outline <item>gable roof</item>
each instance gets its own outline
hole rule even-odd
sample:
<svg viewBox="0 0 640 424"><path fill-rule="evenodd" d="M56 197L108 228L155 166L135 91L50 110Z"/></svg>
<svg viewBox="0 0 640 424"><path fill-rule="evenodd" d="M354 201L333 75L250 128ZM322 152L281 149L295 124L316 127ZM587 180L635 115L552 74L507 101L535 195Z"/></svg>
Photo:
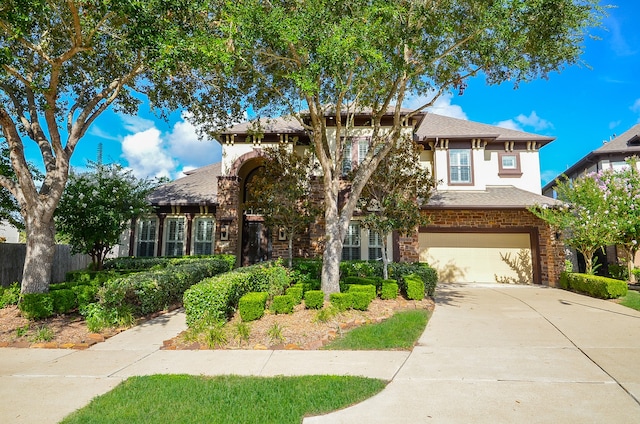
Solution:
<svg viewBox="0 0 640 424"><path fill-rule="evenodd" d="M426 208L457 209L521 209L537 205L557 206L563 203L559 201L539 194L534 193L511 186L487 186L485 191L462 191L456 190L442 191L438 191L432 195L427 204Z"/></svg>
<svg viewBox="0 0 640 424"><path fill-rule="evenodd" d="M217 190L218 178L221 174L221 162L213 164L185 172L186 176L161 186L150 194L147 199L153 205L182 205L212 205L217 204Z"/></svg>
<svg viewBox="0 0 640 424"><path fill-rule="evenodd" d="M452 139L459 138L479 138L492 139L498 141L535 141L544 145L554 140L555 138L495 126L462 119L454 118L446 116L428 113L422 121L417 133L420 140L439 139L448 138Z"/></svg>
<svg viewBox="0 0 640 424"><path fill-rule="evenodd" d="M556 180L562 175L566 175L570 176L588 168L591 165L597 163L603 158L613 155L640 155L640 122L612 140L605 143L600 147L589 153L574 164L561 174L554 178L543 187L543 192L548 190L556 185Z"/></svg>

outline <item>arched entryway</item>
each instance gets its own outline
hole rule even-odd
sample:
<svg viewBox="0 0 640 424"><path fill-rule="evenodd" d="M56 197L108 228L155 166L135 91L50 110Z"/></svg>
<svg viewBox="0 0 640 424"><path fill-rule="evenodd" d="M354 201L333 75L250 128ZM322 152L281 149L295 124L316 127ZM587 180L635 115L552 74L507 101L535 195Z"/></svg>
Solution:
<svg viewBox="0 0 640 424"><path fill-rule="evenodd" d="M246 160L238 170L238 176L240 177L241 185L239 216L238 222L241 224L240 232L239 255L241 267L265 261L271 259L272 249L271 238L269 229L265 226L263 217L256 211L250 209L245 206L251 199L247 186L258 171L262 165L262 158L258 156L253 158Z"/></svg>

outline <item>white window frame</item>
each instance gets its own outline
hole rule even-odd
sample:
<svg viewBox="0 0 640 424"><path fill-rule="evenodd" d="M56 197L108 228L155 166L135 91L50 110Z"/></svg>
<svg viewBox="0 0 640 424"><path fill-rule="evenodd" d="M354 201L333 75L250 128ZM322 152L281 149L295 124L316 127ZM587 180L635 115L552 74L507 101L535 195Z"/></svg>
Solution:
<svg viewBox="0 0 640 424"><path fill-rule="evenodd" d="M380 233L373 230L368 230L368 238L367 251L369 260L382 260L382 256L383 252L382 248L384 243L382 243L383 237Z"/></svg>
<svg viewBox="0 0 640 424"><path fill-rule="evenodd" d="M448 153L449 163L449 180L451 184L465 184L469 185L473 183L472 154L471 149L450 149ZM463 175L464 169L468 169L468 178L464 180ZM467 161L464 163L464 156L466 156Z"/></svg>
<svg viewBox="0 0 640 424"><path fill-rule="evenodd" d="M139 218L136 224L136 232L135 255L137 257L154 257L157 253L158 242L157 238L159 219L154 216ZM140 256L140 247L141 243L152 243L153 246L151 255ZM153 223L146 226L146 232L145 229L145 225L150 223Z"/></svg>
<svg viewBox="0 0 640 424"><path fill-rule="evenodd" d="M350 172L364 160L368 152L371 142L371 138L363 136L351 136L349 137L343 137L344 148L343 149L343 154L342 173L346 174ZM354 150L354 143L358 147Z"/></svg>
<svg viewBox="0 0 640 424"><path fill-rule="evenodd" d="M165 217L164 226L164 237L163 246L164 250L163 252L164 256L182 256L185 254L186 232L186 219L182 216ZM171 238L171 224L175 222L177 224L181 223L181 228L176 228L176 237ZM181 248L179 250L177 244L181 244ZM173 244L177 246L169 246Z"/></svg>
<svg viewBox="0 0 640 424"><path fill-rule="evenodd" d="M347 230L347 234L346 235L343 243L342 260L360 260L362 257L361 251L362 237L360 223L357 221L351 221ZM355 256L357 251L357 257Z"/></svg>
<svg viewBox="0 0 640 424"><path fill-rule="evenodd" d="M203 216L196 216L193 221L192 226L192 242L191 251L192 255L209 255L214 253L215 249L215 237L216 225L215 218L212 216L201 215ZM198 228L201 222L211 222L211 226L210 231L207 232L208 237L205 237L205 240L199 240ZM207 244L210 244L210 253L198 253L198 245L204 246Z"/></svg>

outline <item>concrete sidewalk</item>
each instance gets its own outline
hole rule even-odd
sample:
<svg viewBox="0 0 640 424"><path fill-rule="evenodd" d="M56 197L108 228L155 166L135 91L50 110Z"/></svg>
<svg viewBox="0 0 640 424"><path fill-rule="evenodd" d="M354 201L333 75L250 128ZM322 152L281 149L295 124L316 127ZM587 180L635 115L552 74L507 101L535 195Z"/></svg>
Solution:
<svg viewBox="0 0 640 424"><path fill-rule="evenodd" d="M163 341L172 338L186 328L185 314L176 311L147 322L117 335L86 350L36 349L20 349L10 348L0 349L0 423L56 423L70 413L84 406L94 397L107 392L129 376L160 374L223 375L233 374L238 375L272 376L279 375L359 375L391 380L409 356L410 352L368 352L237 350L174 351L160 350Z"/></svg>
<svg viewBox="0 0 640 424"><path fill-rule="evenodd" d="M261 376L325 374L358 375L393 380L384 391L363 403L325 416L306 418L305 423L337 423L370 422L376 423L467 422L640 422L640 313L615 304L555 289L532 287L449 285L438 289L436 311L418 345L412 352L262 351L159 351L162 342L186 328L184 313L173 312L122 333L85 351L0 348L0 423L54 423L130 376L163 373L257 375Z"/></svg>
<svg viewBox="0 0 640 424"><path fill-rule="evenodd" d="M499 286L479 287L450 285L438 289L436 311L419 343L397 375L385 390L376 396L356 406L324 416L305 419L304 424L329 423L416 423L429 422L452 423L639 423L640 416L640 313L613 303L550 288Z"/></svg>

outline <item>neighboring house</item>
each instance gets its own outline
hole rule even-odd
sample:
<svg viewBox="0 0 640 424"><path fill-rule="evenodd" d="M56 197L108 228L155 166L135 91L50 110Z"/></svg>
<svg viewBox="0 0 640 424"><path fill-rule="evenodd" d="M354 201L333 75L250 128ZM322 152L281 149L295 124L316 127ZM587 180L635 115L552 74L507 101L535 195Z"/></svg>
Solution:
<svg viewBox="0 0 640 424"><path fill-rule="evenodd" d="M514 277L517 273L506 263L520 252L531 264L519 263L515 266L528 268L534 283L556 283L564 261L562 245L548 226L528 211L527 207L537 204L556 204L555 200L542 196L540 186L539 149L554 139L547 137L422 112L403 131L424 147L419 166L427 167L441 183L436 193L423 208L431 223L412 234L392 236L393 260L426 261L438 269L442 281L478 282L495 282L497 278ZM157 215L138 220L132 227L129 254L137 256L182 255L216 252L235 253L243 265L286 255L287 243L277 232L264 228L262 217L242 207L248 196L245 187L260 166L264 147L284 143L295 149L309 149L310 139L296 119L288 117L238 124L219 136L223 151L222 162L192 171L186 176L162 187L152 194L150 201L157 209ZM360 227L356 216L350 225L343 252L343 259L379 259L381 241L377 234ZM347 137L351 140L343 167L346 172L366 154L371 130L368 117L365 113L354 116L353 125ZM295 256L321 256L323 229L320 221L294 242ZM312 176L310 181L318 187L313 196L321 199L320 180ZM331 130L335 117L326 116L326 125Z"/></svg>
<svg viewBox="0 0 640 424"><path fill-rule="evenodd" d="M605 170L619 170L627 166L626 159L632 156L640 156L640 124L636 124L628 130L608 141L604 141L602 146L594 150L582 158L563 173L555 178L549 183L543 187L543 194L548 197L557 198L555 188L557 179L564 176L572 180L577 178L585 174ZM607 273L607 264L617 264L620 251L614 246L608 246L604 252L598 251L598 263L605 265L600 268L601 272ZM573 265L577 265L579 270L584 271L584 262L581 258ZM640 258L636 257L635 262L636 266L640 264Z"/></svg>

